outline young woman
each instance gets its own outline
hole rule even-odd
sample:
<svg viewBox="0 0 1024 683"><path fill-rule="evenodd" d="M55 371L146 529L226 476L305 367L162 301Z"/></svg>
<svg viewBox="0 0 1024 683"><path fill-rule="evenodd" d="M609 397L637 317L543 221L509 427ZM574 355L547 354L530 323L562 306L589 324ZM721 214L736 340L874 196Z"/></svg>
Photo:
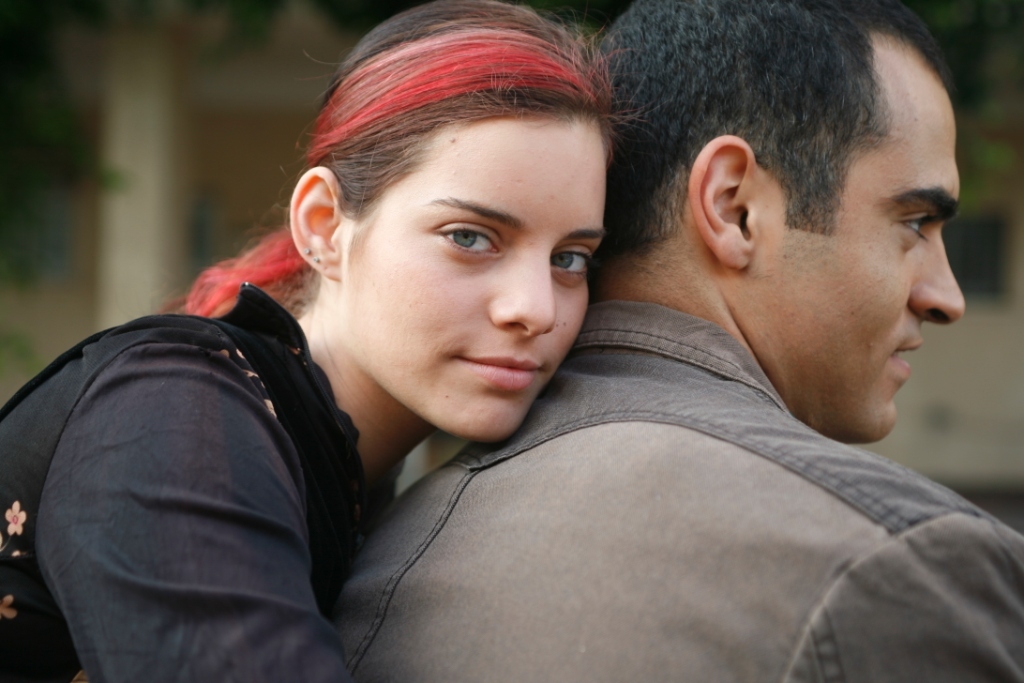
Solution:
<svg viewBox="0 0 1024 683"><path fill-rule="evenodd" d="M609 91L603 71L579 37L529 10L489 0L461 0L421 6L382 24L363 40L334 77L308 148L309 167L293 191L289 227L271 235L249 252L204 272L187 298L186 316L154 316L96 335L68 352L24 388L0 413L0 510L6 510L6 528L0 525L0 680L69 680L81 666L94 681L340 681L347 677L339 641L326 618L356 550L368 500L366 490L436 426L469 439L500 440L512 432L569 349L587 305L586 267L603 234L604 173L609 152Z"/></svg>

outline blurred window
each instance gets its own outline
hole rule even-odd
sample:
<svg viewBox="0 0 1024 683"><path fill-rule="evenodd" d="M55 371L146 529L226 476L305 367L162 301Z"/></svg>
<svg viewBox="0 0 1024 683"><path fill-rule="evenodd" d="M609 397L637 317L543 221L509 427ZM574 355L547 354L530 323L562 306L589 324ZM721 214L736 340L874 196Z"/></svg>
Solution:
<svg viewBox="0 0 1024 683"><path fill-rule="evenodd" d="M30 215L12 221L0 234L0 248L5 252L2 265L4 278L18 280L40 278L47 280L64 280L72 274L73 258L73 192L70 186L58 185L42 190L32 203Z"/></svg>
<svg viewBox="0 0 1024 683"><path fill-rule="evenodd" d="M52 188L44 194L45 199L39 233L35 246L36 264L41 275L53 279L65 279L71 275L73 259L73 194L71 188L66 185Z"/></svg>
<svg viewBox="0 0 1024 683"><path fill-rule="evenodd" d="M192 272L195 276L214 261L214 249L216 233L220 211L220 205L217 199L212 193L203 191L193 200L190 219L190 250L189 259Z"/></svg>
<svg viewBox="0 0 1024 683"><path fill-rule="evenodd" d="M980 298L1000 298L1005 292L1005 265L1007 221L1001 216L963 216L955 219L943 228L943 238L951 267L965 296Z"/></svg>

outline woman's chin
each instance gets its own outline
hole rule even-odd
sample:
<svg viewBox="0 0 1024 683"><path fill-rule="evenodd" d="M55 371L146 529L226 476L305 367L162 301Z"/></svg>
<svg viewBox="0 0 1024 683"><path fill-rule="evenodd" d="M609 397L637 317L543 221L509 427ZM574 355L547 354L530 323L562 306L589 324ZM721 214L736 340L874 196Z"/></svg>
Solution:
<svg viewBox="0 0 1024 683"><path fill-rule="evenodd" d="M525 413L517 415L490 416L486 419L478 419L454 421L450 424L437 424L438 428L454 436L468 441L485 442L496 442L504 440L511 436L518 428L525 417Z"/></svg>

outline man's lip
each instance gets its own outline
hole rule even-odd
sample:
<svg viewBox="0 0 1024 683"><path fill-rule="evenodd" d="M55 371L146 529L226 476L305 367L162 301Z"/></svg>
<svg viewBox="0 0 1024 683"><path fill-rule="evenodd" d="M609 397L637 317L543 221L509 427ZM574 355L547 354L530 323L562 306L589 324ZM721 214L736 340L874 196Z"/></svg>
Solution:
<svg viewBox="0 0 1024 683"><path fill-rule="evenodd" d="M897 367L901 369L902 373L909 376L911 370L908 362L899 355L899 350L891 355L890 359Z"/></svg>
<svg viewBox="0 0 1024 683"><path fill-rule="evenodd" d="M894 353L898 353L917 350L919 348L923 345L923 339L916 339L905 343L898 347Z"/></svg>
<svg viewBox="0 0 1024 683"><path fill-rule="evenodd" d="M903 382L910 378L911 371L911 367L908 361L900 356L901 353L915 350L921 347L924 341L920 339L916 339L905 343L898 347L891 355L890 359L898 369L899 374L903 376Z"/></svg>

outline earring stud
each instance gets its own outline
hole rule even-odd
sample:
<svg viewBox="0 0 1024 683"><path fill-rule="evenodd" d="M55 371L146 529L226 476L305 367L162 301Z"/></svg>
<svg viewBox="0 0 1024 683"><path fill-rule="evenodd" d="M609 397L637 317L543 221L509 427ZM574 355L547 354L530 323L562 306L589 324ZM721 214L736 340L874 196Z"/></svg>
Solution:
<svg viewBox="0 0 1024 683"><path fill-rule="evenodd" d="M305 248L303 252L306 256L307 255L311 254L311 249L309 248Z"/></svg>
<svg viewBox="0 0 1024 683"><path fill-rule="evenodd" d="M312 259L314 263L318 263L320 262L320 258L318 257L313 257L313 259Z"/></svg>

